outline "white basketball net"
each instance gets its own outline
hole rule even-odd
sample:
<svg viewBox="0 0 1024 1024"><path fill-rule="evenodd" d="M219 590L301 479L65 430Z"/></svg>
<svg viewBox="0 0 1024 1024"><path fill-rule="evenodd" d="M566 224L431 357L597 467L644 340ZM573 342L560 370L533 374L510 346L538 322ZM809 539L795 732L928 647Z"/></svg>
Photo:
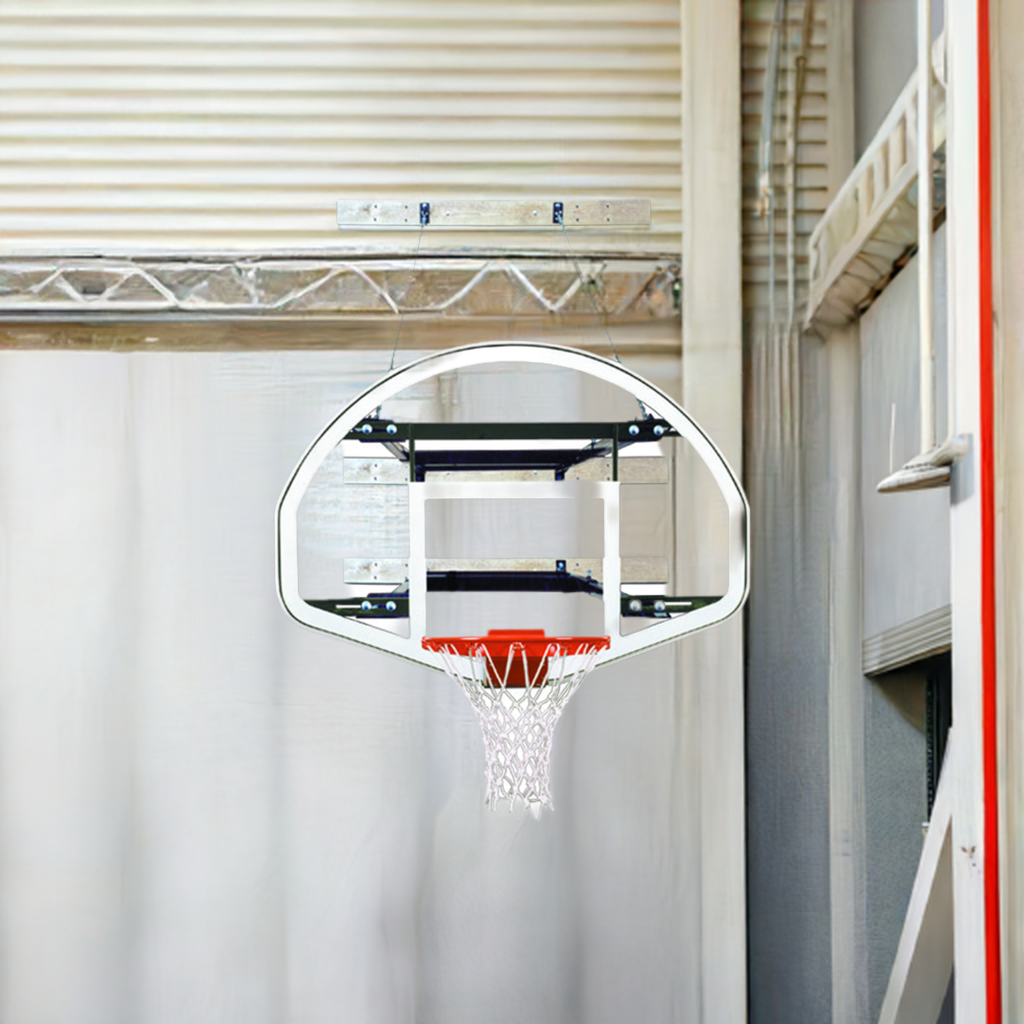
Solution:
<svg viewBox="0 0 1024 1024"><path fill-rule="evenodd" d="M519 801L538 818L544 806L553 807L549 785L550 759L554 730L564 708L584 677L594 668L600 648L582 643L570 652L563 644L551 642L538 668L531 675L523 646L513 643L503 664L496 664L482 643L468 654L459 654L451 644L435 649L445 671L460 684L478 715L484 737L487 767L487 804L494 810L503 809L514 810ZM530 685L506 686L512 672L521 672Z"/></svg>

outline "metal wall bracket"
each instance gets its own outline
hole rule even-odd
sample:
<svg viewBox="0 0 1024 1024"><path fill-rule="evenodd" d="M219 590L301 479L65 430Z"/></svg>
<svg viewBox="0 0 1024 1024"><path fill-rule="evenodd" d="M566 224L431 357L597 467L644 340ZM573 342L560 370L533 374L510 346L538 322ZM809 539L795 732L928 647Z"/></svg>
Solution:
<svg viewBox="0 0 1024 1024"><path fill-rule="evenodd" d="M339 200L337 204L337 223L341 229L385 229L430 227L436 229L515 229L559 230L563 227L580 229L649 228L651 223L651 202L645 199L597 199L529 200L475 199L465 200L443 199L413 202L401 200Z"/></svg>

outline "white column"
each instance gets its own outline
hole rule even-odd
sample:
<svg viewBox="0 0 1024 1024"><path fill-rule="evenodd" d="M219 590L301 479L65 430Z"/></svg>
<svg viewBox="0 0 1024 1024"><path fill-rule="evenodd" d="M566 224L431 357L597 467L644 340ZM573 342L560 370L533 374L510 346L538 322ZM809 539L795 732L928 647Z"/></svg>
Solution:
<svg viewBox="0 0 1024 1024"><path fill-rule="evenodd" d="M868 959L866 921L865 797L864 782L864 682L862 670L862 595L860 586L862 561L860 502L860 363L859 326L853 324L832 332L827 345L829 376L829 489L832 514L829 559L829 665L830 879L833 1023L838 1024L868 1024Z"/></svg>
<svg viewBox="0 0 1024 1024"><path fill-rule="evenodd" d="M829 663L830 879L833 1023L838 1024L866 1024L869 1015L867 965L864 761L861 590L850 582L860 581L862 565L860 506L860 369L859 328L853 325L835 331L828 337L829 395L829 456L832 523L829 559L830 612L829 627L830 658ZM831 0L828 7L827 36L827 98L828 188L831 197L842 187L855 163L854 99L853 0Z"/></svg>
<svg viewBox="0 0 1024 1024"><path fill-rule="evenodd" d="M742 355L741 8L739 2L681 0L683 187L682 204L683 350L683 406L705 428L737 472L742 471ZM708 1024L740 1024L747 1020L744 770L744 635L741 615L681 642L681 741L689 751L681 763L700 773L696 788L686 790L699 828L699 840L687 848L699 861L700 933L699 997L680 1016L680 1021L699 1020ZM681 551L681 559L698 563L704 556L700 550ZM700 521L687 531L689 538L702 536ZM708 500L707 515L721 514Z"/></svg>
<svg viewBox="0 0 1024 1024"><path fill-rule="evenodd" d="M956 383L955 432L971 437L968 456L953 468L951 498L951 555L954 757L952 765L956 784L953 800L953 859L955 939L956 1019L985 1022L984 823L982 747L981 519L979 442L979 326L980 320L978 158L978 0L948 0L949 84L947 95L947 182L949 270L949 322L955 350L953 368Z"/></svg>
<svg viewBox="0 0 1024 1024"><path fill-rule="evenodd" d="M996 418L998 442L996 475L997 556L1001 574L997 596L998 667L999 685L1001 824L1001 890L1003 934L1004 1021L1024 1020L1024 922L1024 472L1024 407L1019 399L1024 392L1024 350L1019 341L1024 330L1024 302L1019 269L1024 261L1024 200L1018 183L1023 133L1019 116L1024 102L1024 68L1019 57L1024 36L1024 5L1018 0L1000 0L993 4L994 76L994 241Z"/></svg>

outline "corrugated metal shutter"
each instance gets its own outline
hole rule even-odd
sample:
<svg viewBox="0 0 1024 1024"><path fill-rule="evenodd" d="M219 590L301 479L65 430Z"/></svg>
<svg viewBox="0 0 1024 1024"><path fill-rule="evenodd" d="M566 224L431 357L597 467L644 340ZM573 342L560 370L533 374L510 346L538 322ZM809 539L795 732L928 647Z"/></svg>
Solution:
<svg viewBox="0 0 1024 1024"><path fill-rule="evenodd" d="M0 241L7 252L274 250L342 248L349 251L403 250L411 245L409 233L340 235L335 224L335 201L347 197L535 196L650 197L654 206L652 231L578 236L579 249L649 253L678 253L680 226L680 51L678 2L630 3L626 0L548 3L519 0L480 3L190 0L17 0L0 4ZM430 236L430 249L477 246L508 251L558 247L557 238L489 233L483 243L480 235Z"/></svg>
<svg viewBox="0 0 1024 1024"><path fill-rule="evenodd" d="M768 219L759 215L759 148L767 60L775 0L743 0L743 101L744 259L745 305L750 312L767 310L769 290L769 252ZM798 307L806 301L809 278L809 236L829 203L828 187L826 37L830 0L814 0L813 29L807 53L806 75L799 122L796 168L796 258ZM786 115L792 58L804 14L804 3L791 2L786 5L786 27L782 35L775 119L774 149L776 302L781 309L786 303L786 232L787 200L784 178Z"/></svg>

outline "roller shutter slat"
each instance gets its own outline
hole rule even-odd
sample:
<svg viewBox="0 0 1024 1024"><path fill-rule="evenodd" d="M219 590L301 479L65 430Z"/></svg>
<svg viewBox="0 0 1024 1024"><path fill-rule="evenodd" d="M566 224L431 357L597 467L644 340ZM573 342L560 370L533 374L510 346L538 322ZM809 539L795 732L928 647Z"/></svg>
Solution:
<svg viewBox="0 0 1024 1024"><path fill-rule="evenodd" d="M643 197L653 200L652 229L574 235L575 249L661 255L679 252L680 132L679 6L674 3L470 3L238 2L231 0L59 0L40 0L0 9L0 235L8 252L146 251L305 248L368 252L409 249L414 239L407 232L338 232L333 218L336 199L516 196ZM499 251L561 249L565 241L547 234L487 233L487 247ZM425 244L434 252L480 246L480 233L436 233Z"/></svg>

